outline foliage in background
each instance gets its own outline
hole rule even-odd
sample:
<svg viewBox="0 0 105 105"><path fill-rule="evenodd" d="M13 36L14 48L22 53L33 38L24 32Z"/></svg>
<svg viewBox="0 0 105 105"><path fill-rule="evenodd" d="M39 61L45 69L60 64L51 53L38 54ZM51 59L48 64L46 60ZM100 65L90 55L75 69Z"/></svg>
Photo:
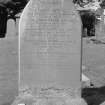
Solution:
<svg viewBox="0 0 105 105"><path fill-rule="evenodd" d="M6 12L7 11L9 15L13 15L13 16L22 11L22 10L25 6L29 0L0 0L0 6L6 8Z"/></svg>

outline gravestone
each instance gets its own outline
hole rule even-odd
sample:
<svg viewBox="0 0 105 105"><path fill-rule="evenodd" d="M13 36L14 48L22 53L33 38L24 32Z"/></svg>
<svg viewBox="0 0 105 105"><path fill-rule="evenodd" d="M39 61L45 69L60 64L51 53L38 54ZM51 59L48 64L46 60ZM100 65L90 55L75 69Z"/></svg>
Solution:
<svg viewBox="0 0 105 105"><path fill-rule="evenodd" d="M18 42L17 38L12 38L14 39L9 38L12 36L8 36L8 39L7 37L2 39L0 39L0 105L11 105L11 104L15 98L15 97L18 93Z"/></svg>
<svg viewBox="0 0 105 105"><path fill-rule="evenodd" d="M7 22L7 37L12 38L14 38L16 36L16 32L15 21L13 19L9 19Z"/></svg>
<svg viewBox="0 0 105 105"><path fill-rule="evenodd" d="M96 33L96 39L101 41L105 41L105 27L104 18L105 18L104 14L104 10L102 10L102 13L100 18L101 18L97 23L95 27Z"/></svg>
<svg viewBox="0 0 105 105"><path fill-rule="evenodd" d="M63 97L63 95L66 99L67 94L75 94L76 91L78 95L77 89L80 89L81 85L80 79L81 59L81 22L80 18L78 14L75 10L73 3L69 0L31 0L27 5L22 14L20 20L19 26L20 46L20 66L19 64L20 69L19 86L20 90L23 89L25 93L25 88L28 87L29 89L26 89L27 93L31 93L30 90L31 90L34 95L38 97L40 96L45 97L43 96L50 97L54 97L54 100L50 100L48 104L52 103L54 101L59 103L56 99L59 97ZM42 99L40 103L45 104L46 103L46 99ZM38 103L40 104L39 100Z"/></svg>

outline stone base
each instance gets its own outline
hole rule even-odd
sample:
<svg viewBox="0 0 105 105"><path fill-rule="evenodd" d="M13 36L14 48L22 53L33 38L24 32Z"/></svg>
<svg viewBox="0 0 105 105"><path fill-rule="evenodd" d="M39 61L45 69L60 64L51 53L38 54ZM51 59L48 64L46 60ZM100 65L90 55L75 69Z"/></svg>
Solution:
<svg viewBox="0 0 105 105"><path fill-rule="evenodd" d="M21 104L26 105L87 105L85 101L77 94L77 91L75 91L72 89L61 89L47 88L49 89L45 88L47 89L25 89L19 92L21 93L19 95L13 103L12 105L17 105Z"/></svg>

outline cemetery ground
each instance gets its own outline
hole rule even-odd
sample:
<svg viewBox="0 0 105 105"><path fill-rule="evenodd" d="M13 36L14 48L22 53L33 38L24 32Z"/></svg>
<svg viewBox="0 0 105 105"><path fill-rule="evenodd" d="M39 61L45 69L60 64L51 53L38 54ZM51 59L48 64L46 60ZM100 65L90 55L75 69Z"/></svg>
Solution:
<svg viewBox="0 0 105 105"><path fill-rule="evenodd" d="M89 78L96 88L97 87L104 86L105 84L105 43L102 43L97 40L94 40L97 38L93 37L87 38L89 37L85 38L83 38L83 43L82 47L83 47L82 53L83 51L82 56L83 60L82 62L85 67L85 71L84 69L83 72L88 78L89 76ZM105 42L104 39L103 41Z"/></svg>

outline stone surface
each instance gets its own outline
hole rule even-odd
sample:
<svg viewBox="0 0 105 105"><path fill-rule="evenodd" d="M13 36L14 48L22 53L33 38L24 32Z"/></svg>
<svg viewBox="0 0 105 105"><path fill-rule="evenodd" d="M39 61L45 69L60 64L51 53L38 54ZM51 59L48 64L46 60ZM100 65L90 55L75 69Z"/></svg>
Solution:
<svg viewBox="0 0 105 105"><path fill-rule="evenodd" d="M81 65L80 67L81 61L81 22L80 18L73 5L72 1L68 0L31 0L27 5L22 14L21 17L19 25L20 45L20 84L20 88L23 87L27 86L32 87L45 87L68 88L72 88L76 89L81 87L80 79L80 71Z"/></svg>
<svg viewBox="0 0 105 105"><path fill-rule="evenodd" d="M6 37L11 38L15 38L16 32L16 28L15 21L13 19L9 19L7 22L7 33Z"/></svg>
<svg viewBox="0 0 105 105"><path fill-rule="evenodd" d="M14 34L7 33L6 37L4 38L0 38L0 105L11 105L11 104L13 101L15 97L18 93L18 38L15 33L15 29L14 31L13 29L14 33L13 31ZM10 23L8 27L11 27L12 24Z"/></svg>
<svg viewBox="0 0 105 105"><path fill-rule="evenodd" d="M105 17L103 12L101 16L100 18L101 18L97 23L95 27L96 33L96 39L98 40L102 40L103 42L103 39L105 43L105 25L104 21Z"/></svg>
<svg viewBox="0 0 105 105"><path fill-rule="evenodd" d="M29 89L30 90L27 90L23 93L20 94L20 96L18 96L12 105L18 105L22 104L27 105L87 105L86 102L81 98L74 95L76 94L70 94L73 93L66 90L62 90L56 89L58 90L54 89L43 89L34 93L34 92Z"/></svg>

